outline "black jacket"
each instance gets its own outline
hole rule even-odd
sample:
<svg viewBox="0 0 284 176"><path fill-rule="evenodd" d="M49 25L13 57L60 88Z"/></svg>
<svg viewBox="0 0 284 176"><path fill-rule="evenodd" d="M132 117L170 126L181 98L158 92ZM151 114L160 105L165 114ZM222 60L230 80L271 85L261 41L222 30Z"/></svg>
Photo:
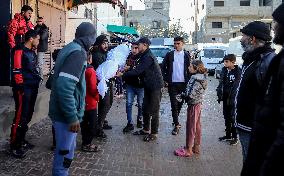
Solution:
<svg viewBox="0 0 284 176"><path fill-rule="evenodd" d="M107 53L105 53L101 51L98 49L92 53L92 60L93 60L91 65L93 66L95 70L100 66L98 65L100 65L104 62L105 62L107 57Z"/></svg>
<svg viewBox="0 0 284 176"><path fill-rule="evenodd" d="M41 25L36 25L34 29L40 36L40 40L37 50L38 48L38 52L46 52L48 49L48 36L49 38L48 28L44 23L43 25L39 26Z"/></svg>
<svg viewBox="0 0 284 176"><path fill-rule="evenodd" d="M240 79L241 73L241 69L236 65L234 69L230 71L226 68L224 66L221 72L221 76L219 82L219 84L216 90L217 92L218 100L221 100L228 105L234 105L235 98Z"/></svg>
<svg viewBox="0 0 284 176"><path fill-rule="evenodd" d="M174 51L171 51L167 53L163 61L162 66L162 70L164 81L170 84L172 83L173 64L174 60ZM185 50L184 55L184 73L185 83L187 83L188 82L190 78L190 74L188 70L188 66L189 68L191 58L189 54Z"/></svg>
<svg viewBox="0 0 284 176"><path fill-rule="evenodd" d="M137 67L131 70L124 73L123 77L124 79L128 77L139 76L144 79L143 80L144 88L151 91L152 90L156 90L160 89L164 86L162 74L157 60L153 54L152 53L150 49L147 49L145 52L140 55L140 60L141 60Z"/></svg>
<svg viewBox="0 0 284 176"><path fill-rule="evenodd" d="M139 88L143 88L143 80L138 76L133 76L131 77L125 77L124 80L126 84L131 86ZM133 54L130 54L127 59L126 64L131 67L130 68L129 71L137 67L137 66L140 62L140 57L136 56L138 55L134 56Z"/></svg>
<svg viewBox="0 0 284 176"><path fill-rule="evenodd" d="M243 56L244 63L243 63L241 79L238 89L236 97L236 124L237 128L245 131L250 132L251 130L252 124L255 114L255 108L257 96L261 86L262 86L268 67L275 54L274 50L269 45L263 46L265 47L260 47L249 53L244 53Z"/></svg>
<svg viewBox="0 0 284 176"><path fill-rule="evenodd" d="M265 176L274 176L283 175L284 151L284 69L284 50L282 50L272 61L268 71L267 76L264 83L258 96L255 119L253 126L253 128L248 155L243 167L242 174L244 176L254 176L258 175Z"/></svg>

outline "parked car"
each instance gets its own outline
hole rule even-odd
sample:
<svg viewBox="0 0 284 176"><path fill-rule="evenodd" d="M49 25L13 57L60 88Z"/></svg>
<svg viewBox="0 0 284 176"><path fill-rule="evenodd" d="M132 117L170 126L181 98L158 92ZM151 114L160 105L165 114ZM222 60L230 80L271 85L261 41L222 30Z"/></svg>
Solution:
<svg viewBox="0 0 284 176"><path fill-rule="evenodd" d="M172 50L172 47L166 46L151 45L150 48L150 49L156 58L157 58L159 65L161 65L167 53Z"/></svg>

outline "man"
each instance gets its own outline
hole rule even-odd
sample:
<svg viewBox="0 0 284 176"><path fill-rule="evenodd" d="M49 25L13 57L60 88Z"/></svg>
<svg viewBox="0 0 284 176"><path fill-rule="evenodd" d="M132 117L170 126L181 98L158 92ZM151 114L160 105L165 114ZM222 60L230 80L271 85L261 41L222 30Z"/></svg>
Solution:
<svg viewBox="0 0 284 176"><path fill-rule="evenodd" d="M183 101L179 103L175 97L185 91L186 85L190 77L190 72L189 74L188 69L190 62L190 55L186 52L184 52L184 38L180 37L176 37L175 39L174 37L174 46L175 50L168 53L163 61L162 68L164 80L168 86L168 90L170 97L173 122L174 129L172 131L172 135L176 135L179 133L179 129L181 128L178 117L180 113L183 103Z"/></svg>
<svg viewBox="0 0 284 176"><path fill-rule="evenodd" d="M104 133L103 129L112 129L112 128L108 123L108 121L106 121L106 117L112 105L113 99L113 82L111 79L107 84L109 88L107 92L106 93L104 98L100 97L98 105L98 128L97 137L105 138L108 136ZM94 47L92 56L93 60L92 65L93 66L95 70L104 62L106 61L108 49L108 45L109 41L105 35L101 35L96 38L96 42L94 43Z"/></svg>
<svg viewBox="0 0 284 176"><path fill-rule="evenodd" d="M33 30L31 30L26 33L25 37L25 41L24 45L20 47L15 49L13 60L13 95L15 103L16 112L11 129L11 138L10 145L11 153L14 157L21 158L25 157L26 149L31 149L35 146L25 140L25 136L28 129L28 123L31 121L34 110L36 100L38 92L39 83L41 79L37 70L36 63L36 54L34 50L39 44L39 35Z"/></svg>
<svg viewBox="0 0 284 176"><path fill-rule="evenodd" d="M147 135L144 137L144 141L149 142L157 139L158 130L159 126L159 114L161 97L162 95L161 90L164 86L162 74L157 60L149 48L151 43L149 39L143 37L138 40L138 48L140 56L140 63L133 69L124 73L118 72L117 76L123 76L124 80L126 78L137 76L141 76L143 80L144 89L143 110L143 130L137 131L133 135ZM151 131L149 130L151 125Z"/></svg>
<svg viewBox="0 0 284 176"><path fill-rule="evenodd" d="M241 78L240 83L237 89L236 100L236 112L235 116L236 120L236 126L238 130L240 142L241 142L243 154L243 159L245 160L247 153L251 132L252 127L252 123L255 115L255 106L258 93L259 89L263 84L269 64L275 55L274 51L271 47L271 39L269 26L262 22L255 21L250 23L241 30L243 36L241 40L241 44L244 50L243 58L244 62L243 62Z"/></svg>
<svg viewBox="0 0 284 176"><path fill-rule="evenodd" d="M44 57L45 53L48 49L48 37L49 33L48 32L48 28L44 23L43 17L38 17L37 24L35 27L35 31L37 31L40 36L40 41L39 45L37 49L38 53L38 69L41 76L43 79L43 71Z"/></svg>
<svg viewBox="0 0 284 176"><path fill-rule="evenodd" d="M241 175L246 176L277 176L283 175L284 151L284 76L284 51L282 47L281 52L273 59L269 67L265 81L258 96L257 106L253 132L252 133L249 149L247 158L244 164ZM272 14L274 21L273 27L275 32L275 36L273 41L275 44L284 45L284 4L282 3Z"/></svg>
<svg viewBox="0 0 284 176"><path fill-rule="evenodd" d="M137 120L137 128L142 128L142 116L143 118L142 111L142 106L143 102L144 92L142 81L143 81L139 76L136 76L132 77L126 77L124 81L125 81L126 87L126 108L127 118L128 122L126 126L122 131L126 133L131 131L134 130L134 127L132 119L132 107L134 100L135 96L137 96L138 111ZM140 58L138 54L139 53L138 48L138 44L139 43L135 42L131 44L131 53L128 58L127 61L127 67L129 71L136 68L140 62Z"/></svg>
<svg viewBox="0 0 284 176"><path fill-rule="evenodd" d="M30 20L33 10L30 6L26 5L24 5L21 10L21 13L17 13L14 15L14 19L13 19L9 22L8 29L8 43L11 49L13 49L15 46L20 44L24 42L25 37L25 33L31 29L35 28L34 27Z"/></svg>
<svg viewBox="0 0 284 176"><path fill-rule="evenodd" d="M87 53L89 49L95 41L96 30L93 24L87 22L83 22L77 27L75 35L75 40L67 45L60 51L56 60L54 71L54 75L51 92L49 106L49 116L52 120L55 131L56 147L53 164L53 168L52 172L53 176L67 176L69 168L72 162L74 155L74 151L76 147L76 138L80 128L80 123L84 114L86 89L85 76L85 70L87 66Z"/></svg>

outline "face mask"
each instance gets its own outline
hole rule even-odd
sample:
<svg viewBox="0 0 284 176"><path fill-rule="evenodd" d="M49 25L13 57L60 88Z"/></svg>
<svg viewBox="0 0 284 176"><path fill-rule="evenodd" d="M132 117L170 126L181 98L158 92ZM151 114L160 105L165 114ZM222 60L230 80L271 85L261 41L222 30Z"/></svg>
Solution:
<svg viewBox="0 0 284 176"><path fill-rule="evenodd" d="M245 52L249 52L253 50L254 49L252 43L251 45L250 39L246 39L241 41L241 45L243 49Z"/></svg>

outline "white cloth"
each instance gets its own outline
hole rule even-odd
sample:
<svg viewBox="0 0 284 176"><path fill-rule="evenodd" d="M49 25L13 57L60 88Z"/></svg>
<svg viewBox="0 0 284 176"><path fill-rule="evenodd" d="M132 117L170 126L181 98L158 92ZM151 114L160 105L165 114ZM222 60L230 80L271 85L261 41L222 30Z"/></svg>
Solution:
<svg viewBox="0 0 284 176"><path fill-rule="evenodd" d="M119 68L123 67L125 65L126 61L127 58L130 52L130 49L128 45L123 44L116 47L110 51L108 53L106 61L104 62L97 68L96 73L99 81L98 86L98 90L103 99L106 93L108 89L106 82L109 82L109 79L114 77Z"/></svg>
<svg viewBox="0 0 284 176"><path fill-rule="evenodd" d="M172 76L172 82L185 82L184 73L184 51L179 51L175 50L174 53L173 71Z"/></svg>

